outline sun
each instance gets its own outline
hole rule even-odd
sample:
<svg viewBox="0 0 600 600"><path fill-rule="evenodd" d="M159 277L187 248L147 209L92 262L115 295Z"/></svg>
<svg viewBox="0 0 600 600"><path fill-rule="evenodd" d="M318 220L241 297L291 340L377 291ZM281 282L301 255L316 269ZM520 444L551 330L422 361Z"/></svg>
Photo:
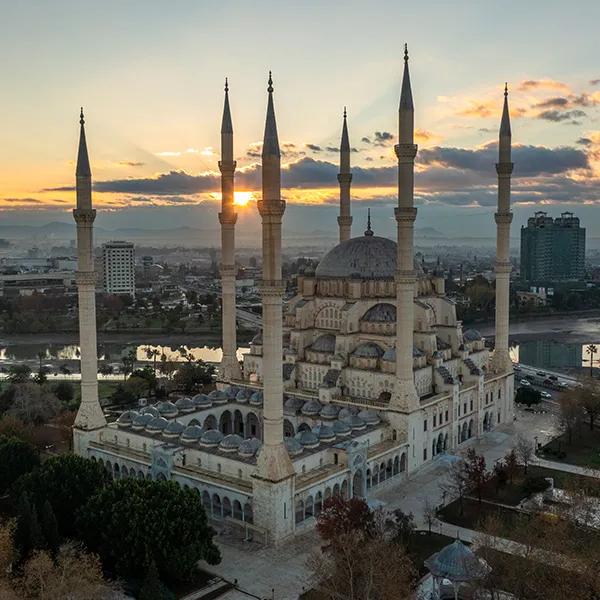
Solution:
<svg viewBox="0 0 600 600"><path fill-rule="evenodd" d="M246 206L253 196L253 192L242 191L234 191L234 204L240 206Z"/></svg>

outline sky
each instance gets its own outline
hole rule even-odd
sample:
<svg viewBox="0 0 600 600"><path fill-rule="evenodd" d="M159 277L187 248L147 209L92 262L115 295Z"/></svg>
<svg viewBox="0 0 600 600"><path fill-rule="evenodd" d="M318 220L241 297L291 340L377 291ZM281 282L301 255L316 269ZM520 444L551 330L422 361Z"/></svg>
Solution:
<svg viewBox="0 0 600 600"><path fill-rule="evenodd" d="M264 127L268 69L273 71L277 120L283 156L283 194L289 205L283 228L289 232L330 230L336 227L338 152L343 107L347 105L353 169L354 235L361 233L366 207L372 207L374 228L391 235L396 194L396 164L394 150L404 42L408 43L418 145L416 176L417 227L433 227L454 236L465 232L465 224L482 236L494 234L497 138L504 82L509 83L515 169L513 181L514 234L527 217L540 209L555 215L569 209L582 217L591 237L600 233L600 72L597 24L600 20L600 2L580 0L572 5L551 1L380 1L360 2L183 0L19 1L0 0L0 81L0 224L38 224L72 219L75 156L77 148L79 106L84 105L99 224L110 227L215 227L219 201L218 153L224 77L228 76L238 165L236 188L241 227L256 225L260 180L260 143Z"/></svg>

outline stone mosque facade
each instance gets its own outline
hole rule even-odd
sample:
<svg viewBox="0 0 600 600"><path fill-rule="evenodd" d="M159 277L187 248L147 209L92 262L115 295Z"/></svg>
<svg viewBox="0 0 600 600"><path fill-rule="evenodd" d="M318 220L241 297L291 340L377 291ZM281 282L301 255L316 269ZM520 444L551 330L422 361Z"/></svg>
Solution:
<svg viewBox="0 0 600 600"><path fill-rule="evenodd" d="M453 302L445 295L444 277L439 267L428 273L414 260L413 233L416 210L414 206L414 111L406 50L399 113L399 142L395 148L399 174L396 241L375 235L369 220L364 234L352 238L350 149L346 113L343 120L338 181L340 186L339 243L322 258L315 271L298 278L298 293L284 308L281 269L281 226L285 208L280 185L280 153L270 75L262 160L262 197L258 204L263 233L262 326L240 368L236 357L235 302L235 234L233 129L226 84L221 139L222 206L219 215L222 237L223 358L216 390L206 394L175 398L135 411L126 411L113 423L107 423L98 403L93 282L91 176L82 115L77 171L77 208L74 213L78 228L80 333L82 344L82 401L74 427L74 451L103 464L115 476L171 480L200 494L209 518L274 545L313 525L327 498L333 495L369 497L383 487L397 485L425 464L513 418L514 376L508 350L508 307L510 203L511 135L506 89L500 131L498 186L496 289L496 347L492 354L476 330L463 330Z"/></svg>

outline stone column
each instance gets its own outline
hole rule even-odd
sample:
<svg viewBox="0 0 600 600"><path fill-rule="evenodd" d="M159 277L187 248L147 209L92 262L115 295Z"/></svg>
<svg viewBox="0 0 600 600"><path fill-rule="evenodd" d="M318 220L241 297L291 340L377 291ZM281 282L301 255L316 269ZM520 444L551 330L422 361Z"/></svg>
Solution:
<svg viewBox="0 0 600 600"><path fill-rule="evenodd" d="M234 179L236 164L233 153L233 130L229 106L228 89L228 84L226 79L224 108L221 131L221 160L218 165L221 172L222 207L219 217L221 228L221 247L222 251L221 264L222 322L222 349L223 353L220 372L222 379L229 380L241 380L241 371L237 355L236 316L235 226L237 217L234 207Z"/></svg>

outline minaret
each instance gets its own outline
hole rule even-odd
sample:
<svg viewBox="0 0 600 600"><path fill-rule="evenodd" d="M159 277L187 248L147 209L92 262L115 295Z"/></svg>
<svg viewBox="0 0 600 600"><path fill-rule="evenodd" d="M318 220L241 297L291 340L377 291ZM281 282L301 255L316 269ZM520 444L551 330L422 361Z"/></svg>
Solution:
<svg viewBox="0 0 600 600"><path fill-rule="evenodd" d="M241 371L237 356L236 323L235 255L235 227L237 216L234 207L234 177L236 166L233 153L233 130L229 104L228 89L228 82L226 78L225 83L225 95L221 131L221 160L218 165L221 173L222 204L219 219L221 226L221 247L222 251L221 264L222 320L222 347L223 353L220 371L221 378L229 381L241 379Z"/></svg>
<svg viewBox="0 0 600 600"><path fill-rule="evenodd" d="M511 131L508 101L508 89L506 83L504 93L504 103L499 135L499 162L495 165L498 177L498 203L495 218L497 229L496 282L496 298L495 321L496 330L495 341L495 349L492 361L492 368L496 373L512 372L512 363L509 353L509 291L511 266L509 253L510 227L513 217L510 207L510 196L511 176L514 166L511 160Z"/></svg>
<svg viewBox="0 0 600 600"><path fill-rule="evenodd" d="M350 204L350 190L352 178L352 174L350 168L350 148L347 124L347 116L346 109L344 106L343 121L340 149L340 171L338 175L338 179L340 190L340 215L338 216L339 234L339 241L342 242L351 238L351 232L352 220Z"/></svg>
<svg viewBox="0 0 600 600"><path fill-rule="evenodd" d="M418 407L419 399L415 388L413 372L414 302L415 280L413 246L414 224L417 211L414 205L414 165L417 147L414 143L414 109L409 75L407 46L405 44L404 61L404 69L399 110L399 142L395 147L395 152L398 159L398 207L394 210L398 227L397 238L397 263L396 280L397 302L396 341L396 380L392 403L395 407L408 412Z"/></svg>
<svg viewBox="0 0 600 600"><path fill-rule="evenodd" d="M280 152L273 101L273 82L269 72L267 113L262 152L262 199L257 203L262 222L262 280L261 284L263 335L263 443L257 459L257 469L254 476L253 491L257 524L270 531L271 541L276 543L292 534L294 527L293 484L294 468L284 443L283 430L282 315L282 297L284 289L281 267L281 229L285 203L281 197Z"/></svg>
<svg viewBox="0 0 600 600"><path fill-rule="evenodd" d="M76 172L76 197L77 207L72 211L77 225L78 269L76 275L78 294L81 375L81 403L74 424L74 453L84 453L86 443L85 433L98 429L107 424L98 399L96 322L95 299L96 277L93 252L93 223L97 212L92 208L91 185L91 172L86 143L83 109L81 109L80 120L80 136Z"/></svg>

